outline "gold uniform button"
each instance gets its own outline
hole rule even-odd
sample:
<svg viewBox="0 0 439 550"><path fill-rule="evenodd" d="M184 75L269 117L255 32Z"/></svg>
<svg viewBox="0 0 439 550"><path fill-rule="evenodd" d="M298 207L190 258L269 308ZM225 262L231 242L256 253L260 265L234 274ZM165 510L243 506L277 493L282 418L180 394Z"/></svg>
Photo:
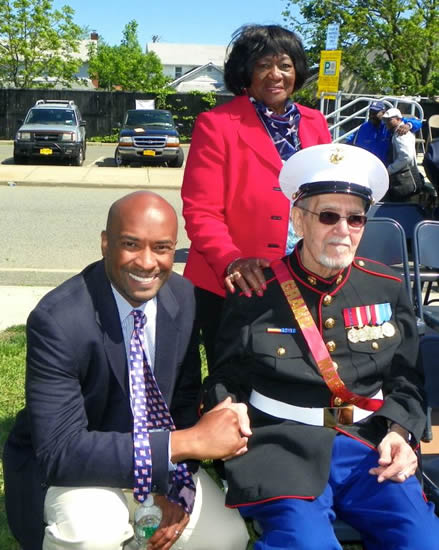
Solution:
<svg viewBox="0 0 439 550"><path fill-rule="evenodd" d="M333 318L329 318L325 320L324 324L325 328L330 329L334 327L335 325L335 320Z"/></svg>
<svg viewBox="0 0 439 550"><path fill-rule="evenodd" d="M286 349L283 347L279 347L276 352L279 357L281 357L285 355L286 353Z"/></svg>
<svg viewBox="0 0 439 550"><path fill-rule="evenodd" d="M323 299L323 303L326 307L327 306L331 304L333 300L332 296L328 295L324 295L326 296Z"/></svg>
<svg viewBox="0 0 439 550"><path fill-rule="evenodd" d="M335 370L337 371L339 367L337 363L333 361L332 363L333 365L334 370Z"/></svg>
<svg viewBox="0 0 439 550"><path fill-rule="evenodd" d="M379 345L378 342L373 341L371 345L372 349L377 350L379 349Z"/></svg>
<svg viewBox="0 0 439 550"><path fill-rule="evenodd" d="M338 285L342 282L343 278L343 275L341 274L337 277L336 282L337 286Z"/></svg>
<svg viewBox="0 0 439 550"><path fill-rule="evenodd" d="M334 400L334 405L337 406L337 407L342 405L343 403L342 399L338 397L335 397Z"/></svg>
<svg viewBox="0 0 439 550"><path fill-rule="evenodd" d="M334 352L336 349L336 343L333 341L328 341L326 344L326 346L329 352Z"/></svg>
<svg viewBox="0 0 439 550"><path fill-rule="evenodd" d="M313 286L316 286L317 282L316 278L312 276L308 276L307 279L309 283Z"/></svg>
<svg viewBox="0 0 439 550"><path fill-rule="evenodd" d="M363 267L365 266L365 262L363 260L359 260L358 263L359 266Z"/></svg>

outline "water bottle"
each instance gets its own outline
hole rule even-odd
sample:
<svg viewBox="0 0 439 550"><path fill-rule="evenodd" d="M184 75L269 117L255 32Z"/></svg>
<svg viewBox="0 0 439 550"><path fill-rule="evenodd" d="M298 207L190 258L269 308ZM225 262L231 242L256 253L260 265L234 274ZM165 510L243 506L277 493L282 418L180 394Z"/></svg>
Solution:
<svg viewBox="0 0 439 550"><path fill-rule="evenodd" d="M134 532L136 541L141 549L146 549L148 540L151 538L159 526L162 518L162 512L160 508L154 504L154 500L153 495L149 494L143 503L139 504L135 512L134 519Z"/></svg>

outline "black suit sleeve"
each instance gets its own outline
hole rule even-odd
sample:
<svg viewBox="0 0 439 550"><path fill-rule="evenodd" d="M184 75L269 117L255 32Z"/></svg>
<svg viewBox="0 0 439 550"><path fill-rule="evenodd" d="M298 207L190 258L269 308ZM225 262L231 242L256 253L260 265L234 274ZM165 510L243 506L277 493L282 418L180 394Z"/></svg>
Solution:
<svg viewBox="0 0 439 550"><path fill-rule="evenodd" d="M228 295L224 303L221 323L217 336L217 341L215 347L215 360L211 373L203 383L203 400L204 410L209 410L217 404L230 396L234 402L246 402L251 389L251 370L248 363L249 356L246 351L246 346L248 338L248 299L238 292Z"/></svg>
<svg viewBox="0 0 439 550"><path fill-rule="evenodd" d="M133 487L133 451L132 434L112 431L104 432L90 429L82 386L88 383L86 376L96 376L92 364L97 347L93 341L77 341L75 335L66 331L67 324L52 316L42 308L38 308L30 314L27 327L27 341L28 345L27 360L26 396L32 441L39 466L48 485L84 486L89 485L123 487ZM108 380L96 379L96 392L108 387ZM92 331L84 317L82 329ZM88 398L97 402L104 401L89 394Z"/></svg>

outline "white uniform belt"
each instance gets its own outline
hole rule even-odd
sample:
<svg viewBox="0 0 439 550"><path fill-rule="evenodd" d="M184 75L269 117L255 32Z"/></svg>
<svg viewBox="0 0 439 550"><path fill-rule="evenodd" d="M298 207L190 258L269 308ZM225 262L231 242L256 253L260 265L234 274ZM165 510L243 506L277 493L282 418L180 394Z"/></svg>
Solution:
<svg viewBox="0 0 439 550"><path fill-rule="evenodd" d="M321 426L328 426L327 417L329 411L342 411L345 407L326 407L322 408L310 407L300 407L276 400L263 395L255 390L252 390L249 401L252 406L267 414L275 417L294 421L310 425ZM359 422L371 415L374 411L365 410L355 406L348 406L352 409L353 415L351 423ZM383 394L380 389L372 398L375 399L383 399ZM346 424L346 422L339 421L334 424L340 423Z"/></svg>

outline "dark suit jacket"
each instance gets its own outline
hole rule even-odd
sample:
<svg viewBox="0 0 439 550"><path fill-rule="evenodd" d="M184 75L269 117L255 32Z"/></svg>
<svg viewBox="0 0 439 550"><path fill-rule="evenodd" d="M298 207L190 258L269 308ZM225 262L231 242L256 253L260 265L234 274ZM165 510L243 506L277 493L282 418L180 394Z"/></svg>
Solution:
<svg viewBox="0 0 439 550"><path fill-rule="evenodd" d="M356 258L353 264L331 279L322 279L302 267L296 248L292 255L283 259L295 280L343 381L350 391L370 398L381 389L384 395L384 405L366 420L352 425L340 425L335 429L298 423L266 414L250 405L249 412L253 435L249 438L248 453L225 463L229 487L226 499L230 506L287 497L315 498L321 494L328 482L333 440L338 431L362 441L374 448L386 434L388 419L401 425L413 435L413 446L420 440L425 424L422 373L417 365L418 341L415 317L403 284L390 268L367 259ZM217 340L217 361L205 385L204 405L207 410L230 394L237 401L247 402L252 389L274 400L301 407L334 407L333 396L323 379L288 303L271 269L265 269L267 288L262 297L254 296L249 298L237 292L227 298L224 306L222 323ZM345 309L390 303L393 335L356 342L349 341L343 313ZM296 333L269 333L268 328L292 327Z"/></svg>
<svg viewBox="0 0 439 550"><path fill-rule="evenodd" d="M110 284L101 261L89 266L81 273L67 281L44 297L28 318L27 329L26 408L19 413L3 452L7 511L10 528L25 550L41 548L43 532L43 503L46 486L104 486L126 488L133 487L133 468L132 415L129 398L128 368L119 315ZM193 290L191 284L177 274L173 274L157 295L157 313L155 375L162 394L167 402L177 428L189 427L197 421L197 400L201 377L197 338L193 330L194 308ZM168 432L153 432L150 437L153 464L152 483L154 492L166 493L168 488Z"/></svg>

